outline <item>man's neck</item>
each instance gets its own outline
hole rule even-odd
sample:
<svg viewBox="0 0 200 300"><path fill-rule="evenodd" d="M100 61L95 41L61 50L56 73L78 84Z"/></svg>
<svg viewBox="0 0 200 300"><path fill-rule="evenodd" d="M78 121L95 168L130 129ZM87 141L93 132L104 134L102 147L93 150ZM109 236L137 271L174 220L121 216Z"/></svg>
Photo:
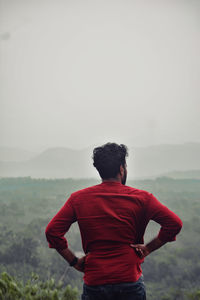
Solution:
<svg viewBox="0 0 200 300"><path fill-rule="evenodd" d="M117 182L121 183L121 178L111 178L107 179L103 179L102 182Z"/></svg>

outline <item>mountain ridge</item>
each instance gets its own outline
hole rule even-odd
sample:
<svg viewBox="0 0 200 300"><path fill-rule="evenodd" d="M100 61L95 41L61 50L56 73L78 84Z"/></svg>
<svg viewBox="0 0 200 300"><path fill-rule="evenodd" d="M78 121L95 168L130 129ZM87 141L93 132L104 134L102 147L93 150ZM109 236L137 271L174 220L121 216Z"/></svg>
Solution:
<svg viewBox="0 0 200 300"><path fill-rule="evenodd" d="M20 177L29 176L39 178L87 178L98 177L98 173L93 166L92 159L92 153L93 147L89 147L84 149L76 150L66 147L52 147L45 150L24 161L3 161L0 154L0 176L3 177ZM153 145L146 147L129 147L129 157L127 158L128 170L128 174L129 178L142 178L153 177L172 172L184 172L190 170L200 170L200 143L194 143L177 144L169 144ZM0 153L1 155L1 146L0 148Z"/></svg>

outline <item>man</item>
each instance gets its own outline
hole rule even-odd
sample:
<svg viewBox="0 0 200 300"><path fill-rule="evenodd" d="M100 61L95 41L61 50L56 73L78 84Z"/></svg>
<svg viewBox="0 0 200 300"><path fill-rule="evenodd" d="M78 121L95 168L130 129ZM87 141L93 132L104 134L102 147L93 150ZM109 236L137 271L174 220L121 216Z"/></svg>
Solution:
<svg viewBox="0 0 200 300"><path fill-rule="evenodd" d="M56 249L72 267L79 271L84 272L84 282L82 300L145 300L146 297L142 274L141 265L145 257L155 250L159 248L167 242L174 241L182 226L182 222L178 216L161 203L149 192L126 186L127 169L126 162L126 158L128 154L126 145L112 143L108 143L100 147L94 148L93 155L94 165L98 171L102 180L100 184L72 193L68 200L48 225L46 229L46 236L49 243L49 247ZM69 248L66 240L64 236L72 223L77 221L80 229L83 249L86 255L81 258L77 258ZM143 238L146 227L151 219L162 225L158 234L151 242L144 244Z"/></svg>

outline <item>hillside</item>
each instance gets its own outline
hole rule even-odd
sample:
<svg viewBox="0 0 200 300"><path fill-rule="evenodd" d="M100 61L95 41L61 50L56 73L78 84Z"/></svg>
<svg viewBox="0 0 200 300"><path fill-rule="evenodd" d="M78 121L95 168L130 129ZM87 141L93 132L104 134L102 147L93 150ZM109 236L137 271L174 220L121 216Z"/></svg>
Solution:
<svg viewBox="0 0 200 300"><path fill-rule="evenodd" d="M200 170L189 170L187 171L177 171L171 172L164 174L164 176L169 177L175 179L200 179Z"/></svg>
<svg viewBox="0 0 200 300"><path fill-rule="evenodd" d="M22 161L5 161L0 151L0 177L19 177L30 176L36 178L97 178L98 174L92 164L92 148L77 150L61 147L48 149L30 159ZM129 148L129 156L127 160L128 168L128 174L129 178L150 178L176 171L181 172L191 170L195 176L199 176L197 170L200 170L200 143L187 143L180 145L161 145L139 148Z"/></svg>

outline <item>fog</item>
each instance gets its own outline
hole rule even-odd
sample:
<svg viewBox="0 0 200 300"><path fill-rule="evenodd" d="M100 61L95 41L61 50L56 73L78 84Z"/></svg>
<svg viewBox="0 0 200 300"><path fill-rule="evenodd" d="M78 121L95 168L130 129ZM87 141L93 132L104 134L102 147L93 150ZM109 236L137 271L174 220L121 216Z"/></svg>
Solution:
<svg viewBox="0 0 200 300"><path fill-rule="evenodd" d="M124 143L130 146L143 146L166 143L200 142L200 81L200 1L171 0L133 1L126 0L116 1L47 0L1 0L0 15L0 57L1 61L0 78L0 146L18 147L30 150L39 150L51 147L61 146L78 149L110 141Z"/></svg>

